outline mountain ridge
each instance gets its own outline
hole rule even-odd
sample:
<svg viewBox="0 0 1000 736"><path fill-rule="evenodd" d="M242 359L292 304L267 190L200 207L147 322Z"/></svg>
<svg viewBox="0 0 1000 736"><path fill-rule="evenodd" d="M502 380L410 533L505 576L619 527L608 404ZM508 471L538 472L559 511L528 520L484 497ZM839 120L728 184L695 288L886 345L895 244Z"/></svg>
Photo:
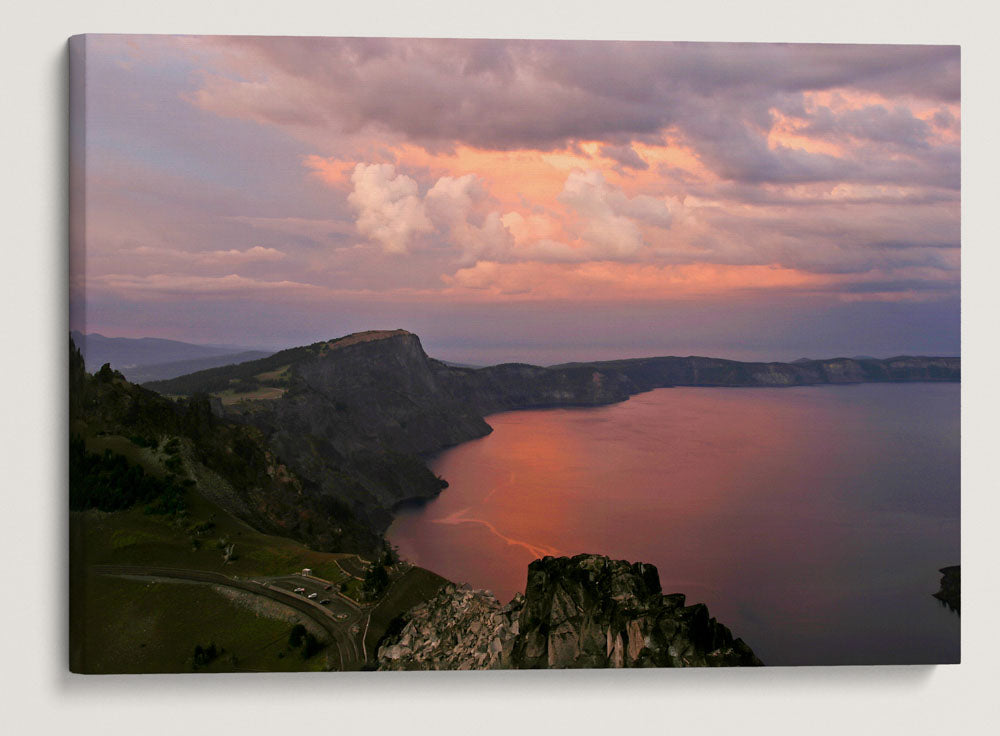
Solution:
<svg viewBox="0 0 1000 736"><path fill-rule="evenodd" d="M255 348L219 345L205 345L161 338L133 338L107 337L99 333L86 334L73 329L69 335L84 357L86 371L93 373L106 363L123 374L130 382L141 383L151 380L172 378L205 368L267 356L271 352ZM216 362L229 358L228 363Z"/></svg>

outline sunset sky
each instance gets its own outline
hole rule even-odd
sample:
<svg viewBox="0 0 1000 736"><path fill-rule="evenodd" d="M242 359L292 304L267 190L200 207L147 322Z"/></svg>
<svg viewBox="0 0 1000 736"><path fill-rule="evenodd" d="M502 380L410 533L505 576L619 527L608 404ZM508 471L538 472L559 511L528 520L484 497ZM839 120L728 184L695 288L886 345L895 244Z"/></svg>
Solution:
<svg viewBox="0 0 1000 736"><path fill-rule="evenodd" d="M377 327L416 331L434 357L479 363L519 360L538 362L673 354L780 360L841 355L958 354L960 239L960 57L958 47L136 36L89 36L72 57L86 75L73 77L74 157L73 195L86 213L72 222L71 328L111 335L280 348Z"/></svg>

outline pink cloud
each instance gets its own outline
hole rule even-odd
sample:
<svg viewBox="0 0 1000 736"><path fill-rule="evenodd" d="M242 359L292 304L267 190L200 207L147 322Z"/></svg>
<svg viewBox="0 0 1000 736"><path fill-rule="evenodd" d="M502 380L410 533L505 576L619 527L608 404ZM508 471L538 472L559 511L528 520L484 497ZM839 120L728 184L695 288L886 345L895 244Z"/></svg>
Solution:
<svg viewBox="0 0 1000 736"><path fill-rule="evenodd" d="M170 273L159 273L146 276L139 276L127 274L108 274L91 277L86 280L86 290L132 298L171 299L179 296L196 297L207 297L236 294L247 296L271 295L284 292L298 296L317 296L325 290L315 285L285 280L273 281L253 279L233 274L218 277Z"/></svg>
<svg viewBox="0 0 1000 736"><path fill-rule="evenodd" d="M358 213L357 226L359 233L381 244L387 253L406 253L414 235L429 232L433 227L425 212L423 203L418 194L416 181L403 174L397 174L394 166L390 164L357 164L351 178L353 190L347 199Z"/></svg>

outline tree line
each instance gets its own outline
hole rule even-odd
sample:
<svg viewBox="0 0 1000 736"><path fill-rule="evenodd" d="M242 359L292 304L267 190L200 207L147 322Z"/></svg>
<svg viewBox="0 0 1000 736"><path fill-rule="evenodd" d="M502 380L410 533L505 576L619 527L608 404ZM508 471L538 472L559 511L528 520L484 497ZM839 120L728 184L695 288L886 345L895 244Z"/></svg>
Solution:
<svg viewBox="0 0 1000 736"><path fill-rule="evenodd" d="M107 449L102 453L89 452L82 437L75 435L70 440L69 474L70 478L70 509L76 511L95 509L106 511L117 511L129 509L138 504L147 504L146 510L151 513L174 514L180 512L184 507L185 490L193 481L180 479L175 473L170 473L163 479L147 474L141 466L129 462L125 456Z"/></svg>

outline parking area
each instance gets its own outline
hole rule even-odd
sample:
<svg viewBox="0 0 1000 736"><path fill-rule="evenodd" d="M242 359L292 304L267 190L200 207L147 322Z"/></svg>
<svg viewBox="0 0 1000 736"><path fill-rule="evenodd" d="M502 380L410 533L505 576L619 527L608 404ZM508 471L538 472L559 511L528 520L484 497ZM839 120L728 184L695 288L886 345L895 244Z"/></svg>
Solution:
<svg viewBox="0 0 1000 736"><path fill-rule="evenodd" d="M359 610L348 603L336 592L334 585L326 581L299 575L289 575L273 578L269 578L265 581L274 586L302 596L315 602L330 611L334 618L339 621L345 621L358 614Z"/></svg>

